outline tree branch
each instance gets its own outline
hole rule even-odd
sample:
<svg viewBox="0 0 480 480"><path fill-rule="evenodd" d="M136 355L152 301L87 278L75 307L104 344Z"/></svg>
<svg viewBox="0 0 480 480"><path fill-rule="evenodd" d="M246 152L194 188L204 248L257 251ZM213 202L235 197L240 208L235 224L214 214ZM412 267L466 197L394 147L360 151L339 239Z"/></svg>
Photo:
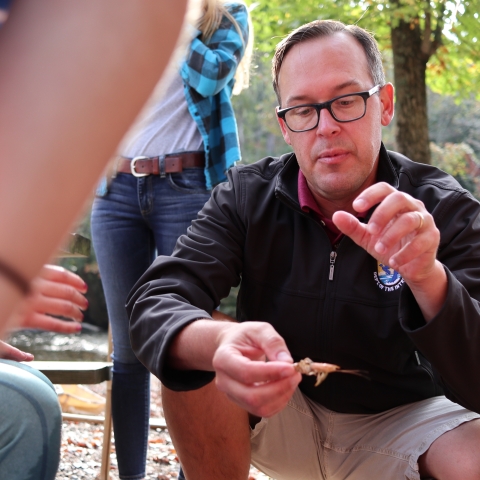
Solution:
<svg viewBox="0 0 480 480"><path fill-rule="evenodd" d="M421 51L424 56L427 56L427 60L430 56L431 46L431 36L432 32L431 27L431 11L425 11L425 25L421 47Z"/></svg>
<svg viewBox="0 0 480 480"><path fill-rule="evenodd" d="M438 14L435 28L432 32L432 13L429 6L425 13L425 25L421 47L421 51L427 61L437 50L442 44L442 40L444 21L444 17L445 3L441 2L438 7Z"/></svg>

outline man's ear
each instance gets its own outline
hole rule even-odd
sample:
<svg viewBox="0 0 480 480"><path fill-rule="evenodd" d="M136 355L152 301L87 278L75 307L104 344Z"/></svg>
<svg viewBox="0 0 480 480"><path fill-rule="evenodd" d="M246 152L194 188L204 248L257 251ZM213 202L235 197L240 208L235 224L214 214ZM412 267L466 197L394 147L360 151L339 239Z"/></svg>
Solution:
<svg viewBox="0 0 480 480"><path fill-rule="evenodd" d="M386 83L380 91L379 93L382 106L381 120L382 126L388 126L392 120L394 116L394 86L390 83Z"/></svg>
<svg viewBox="0 0 480 480"><path fill-rule="evenodd" d="M285 141L288 145L292 145L289 137L289 130L285 123L283 119L280 118L276 115L277 120L279 124L283 137ZM280 108L278 105L276 108L277 113Z"/></svg>

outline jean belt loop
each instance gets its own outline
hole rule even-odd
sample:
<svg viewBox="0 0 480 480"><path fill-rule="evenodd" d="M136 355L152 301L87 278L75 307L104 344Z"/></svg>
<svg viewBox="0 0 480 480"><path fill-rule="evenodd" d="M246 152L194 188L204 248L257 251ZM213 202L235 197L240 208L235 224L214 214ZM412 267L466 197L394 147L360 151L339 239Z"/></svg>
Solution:
<svg viewBox="0 0 480 480"><path fill-rule="evenodd" d="M160 178L165 178L166 176L165 157L165 155L159 155L158 159L159 165L159 172Z"/></svg>
<svg viewBox="0 0 480 480"><path fill-rule="evenodd" d="M111 178L114 179L117 177L118 170L118 166L121 159L122 158L118 155L117 155L113 163Z"/></svg>

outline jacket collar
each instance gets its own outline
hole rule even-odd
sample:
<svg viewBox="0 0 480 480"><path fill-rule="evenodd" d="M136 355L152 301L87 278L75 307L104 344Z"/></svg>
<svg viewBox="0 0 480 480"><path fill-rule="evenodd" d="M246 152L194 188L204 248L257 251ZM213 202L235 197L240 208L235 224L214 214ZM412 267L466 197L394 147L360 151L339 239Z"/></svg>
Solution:
<svg viewBox="0 0 480 480"><path fill-rule="evenodd" d="M398 174L392 163L391 159L382 141L379 156L379 162L377 176L377 182L386 182L398 190L399 184L399 179Z"/></svg>
<svg viewBox="0 0 480 480"><path fill-rule="evenodd" d="M276 180L275 193L276 197L287 203L293 208L301 212L301 210L298 198L298 176L299 166L294 152L283 156L279 159L284 162L284 166L280 171ZM379 154L379 162L377 176L377 182L385 182L397 189L399 185L399 178L386 149L382 141Z"/></svg>

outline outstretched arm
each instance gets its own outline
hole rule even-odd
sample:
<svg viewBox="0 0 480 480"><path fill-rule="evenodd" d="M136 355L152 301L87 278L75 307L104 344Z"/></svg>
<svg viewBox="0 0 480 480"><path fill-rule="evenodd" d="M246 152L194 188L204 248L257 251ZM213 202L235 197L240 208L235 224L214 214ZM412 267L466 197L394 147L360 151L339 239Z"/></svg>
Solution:
<svg viewBox="0 0 480 480"><path fill-rule="evenodd" d="M253 415L260 417L269 417L279 412L285 407L301 380L301 375L294 370L292 358L282 337L267 322L249 322L237 323L206 319L200 319L186 326L174 340L169 351L170 367L182 370L194 370L215 371L217 388L226 394L229 399Z"/></svg>
<svg viewBox="0 0 480 480"><path fill-rule="evenodd" d="M28 283L48 260L78 214L122 137L144 104L160 77L175 45L183 21L187 0L143 0L139 2L128 0L103 0L99 2L66 2L62 0L15 0L8 19L0 32L0 63L2 70L0 81L0 224L2 228L0 239L0 261L6 264ZM0 271L0 335L22 294L18 286Z"/></svg>

